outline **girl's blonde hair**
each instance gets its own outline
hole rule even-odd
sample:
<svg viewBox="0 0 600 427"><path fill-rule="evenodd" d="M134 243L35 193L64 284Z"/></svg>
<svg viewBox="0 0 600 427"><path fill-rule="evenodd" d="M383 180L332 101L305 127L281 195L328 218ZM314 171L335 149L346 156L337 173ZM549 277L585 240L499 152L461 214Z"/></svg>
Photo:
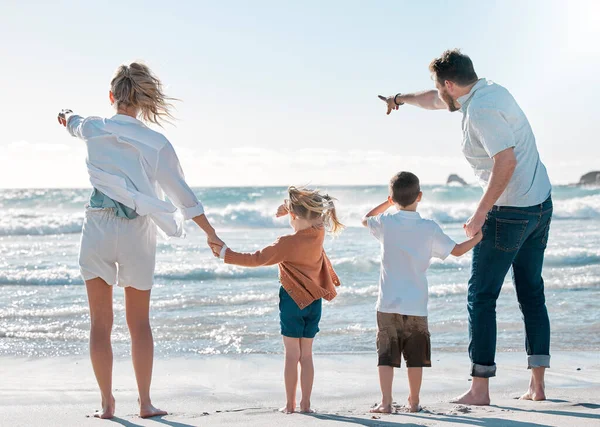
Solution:
<svg viewBox="0 0 600 427"><path fill-rule="evenodd" d="M121 65L117 70L111 82L111 91L114 97L116 106L132 107L138 109L141 117L144 121L160 125L160 122L168 122L174 119L170 111L172 107L171 101L176 100L165 95L161 81L152 72L149 67L142 63L134 62L128 65Z"/></svg>
<svg viewBox="0 0 600 427"><path fill-rule="evenodd" d="M327 230L333 234L338 234L346 227L337 219L336 209L334 203L334 199L327 194L323 195L317 190L313 190L303 187L299 188L292 186L288 188L289 198L287 205L288 211L292 212L297 216L304 219L311 220L321 217Z"/></svg>

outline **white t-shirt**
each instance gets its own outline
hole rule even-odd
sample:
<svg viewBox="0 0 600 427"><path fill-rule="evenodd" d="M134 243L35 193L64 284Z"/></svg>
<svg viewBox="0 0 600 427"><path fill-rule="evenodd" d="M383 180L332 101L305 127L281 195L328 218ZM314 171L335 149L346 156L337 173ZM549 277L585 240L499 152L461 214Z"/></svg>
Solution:
<svg viewBox="0 0 600 427"><path fill-rule="evenodd" d="M368 218L367 225L370 231L381 243L382 250L381 269L379 287L379 295L376 307L380 312L419 316L427 316L428 292L428 286L426 272L433 257L444 259L450 254L456 244L452 239L445 234L437 223L431 220L422 219L418 212L408 211L399 211L392 213L386 213Z"/></svg>

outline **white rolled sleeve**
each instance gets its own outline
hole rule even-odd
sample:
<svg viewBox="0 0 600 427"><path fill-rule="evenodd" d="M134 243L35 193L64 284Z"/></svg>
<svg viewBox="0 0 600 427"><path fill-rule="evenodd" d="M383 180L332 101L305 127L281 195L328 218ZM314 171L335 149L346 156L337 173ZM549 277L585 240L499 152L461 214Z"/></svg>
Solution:
<svg viewBox="0 0 600 427"><path fill-rule="evenodd" d="M68 131L71 136L83 139L83 135L82 130L83 126L84 118L78 115L72 114L67 117L66 126Z"/></svg>
<svg viewBox="0 0 600 427"><path fill-rule="evenodd" d="M204 210L203 206L186 182L180 163L173 147L169 142L159 151L156 177L159 184L171 201L182 213L185 219L191 219L197 216L204 214Z"/></svg>

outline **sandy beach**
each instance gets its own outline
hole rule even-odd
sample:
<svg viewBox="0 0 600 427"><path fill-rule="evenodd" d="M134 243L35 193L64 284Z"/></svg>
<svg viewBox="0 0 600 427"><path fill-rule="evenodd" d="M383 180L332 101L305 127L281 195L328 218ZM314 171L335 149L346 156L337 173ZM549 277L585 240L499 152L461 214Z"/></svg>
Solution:
<svg viewBox="0 0 600 427"><path fill-rule="evenodd" d="M168 425L176 427L195 426L343 426L463 426L467 425L496 427L545 426L600 426L600 353L562 352L553 354L552 369L547 373L548 402L528 402L515 400L527 386L528 374L524 367L524 355L515 353L498 354L498 376L492 382L492 407L463 407L444 402L468 388L468 357L461 353L441 353L434 356L434 368L425 371L422 398L423 412L416 414L398 414L373 417L368 410L379 398L375 361L373 355L316 355L316 376L313 406L318 412L314 415L283 415L276 411L284 402L282 380L282 357L278 355L214 356L206 357L160 359L156 361L153 388L153 398L156 405L170 411L170 416L143 421L136 414L136 392L132 367L128 359L117 359L114 371L114 385L118 416L109 422L88 417L99 406L99 398L90 363L86 357L69 357L36 359L0 358L0 426L108 426L118 424L131 427ZM396 369L395 398L399 404L403 403L407 394L405 371Z"/></svg>

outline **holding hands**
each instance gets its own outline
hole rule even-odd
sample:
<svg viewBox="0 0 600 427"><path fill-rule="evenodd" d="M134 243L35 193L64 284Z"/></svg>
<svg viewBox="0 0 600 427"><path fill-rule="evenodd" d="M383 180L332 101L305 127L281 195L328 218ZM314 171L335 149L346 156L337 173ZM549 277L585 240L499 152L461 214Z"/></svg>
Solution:
<svg viewBox="0 0 600 427"><path fill-rule="evenodd" d="M208 235L207 236L207 243L215 257L219 258L222 249L225 244L216 234L217 233L213 233Z"/></svg>

